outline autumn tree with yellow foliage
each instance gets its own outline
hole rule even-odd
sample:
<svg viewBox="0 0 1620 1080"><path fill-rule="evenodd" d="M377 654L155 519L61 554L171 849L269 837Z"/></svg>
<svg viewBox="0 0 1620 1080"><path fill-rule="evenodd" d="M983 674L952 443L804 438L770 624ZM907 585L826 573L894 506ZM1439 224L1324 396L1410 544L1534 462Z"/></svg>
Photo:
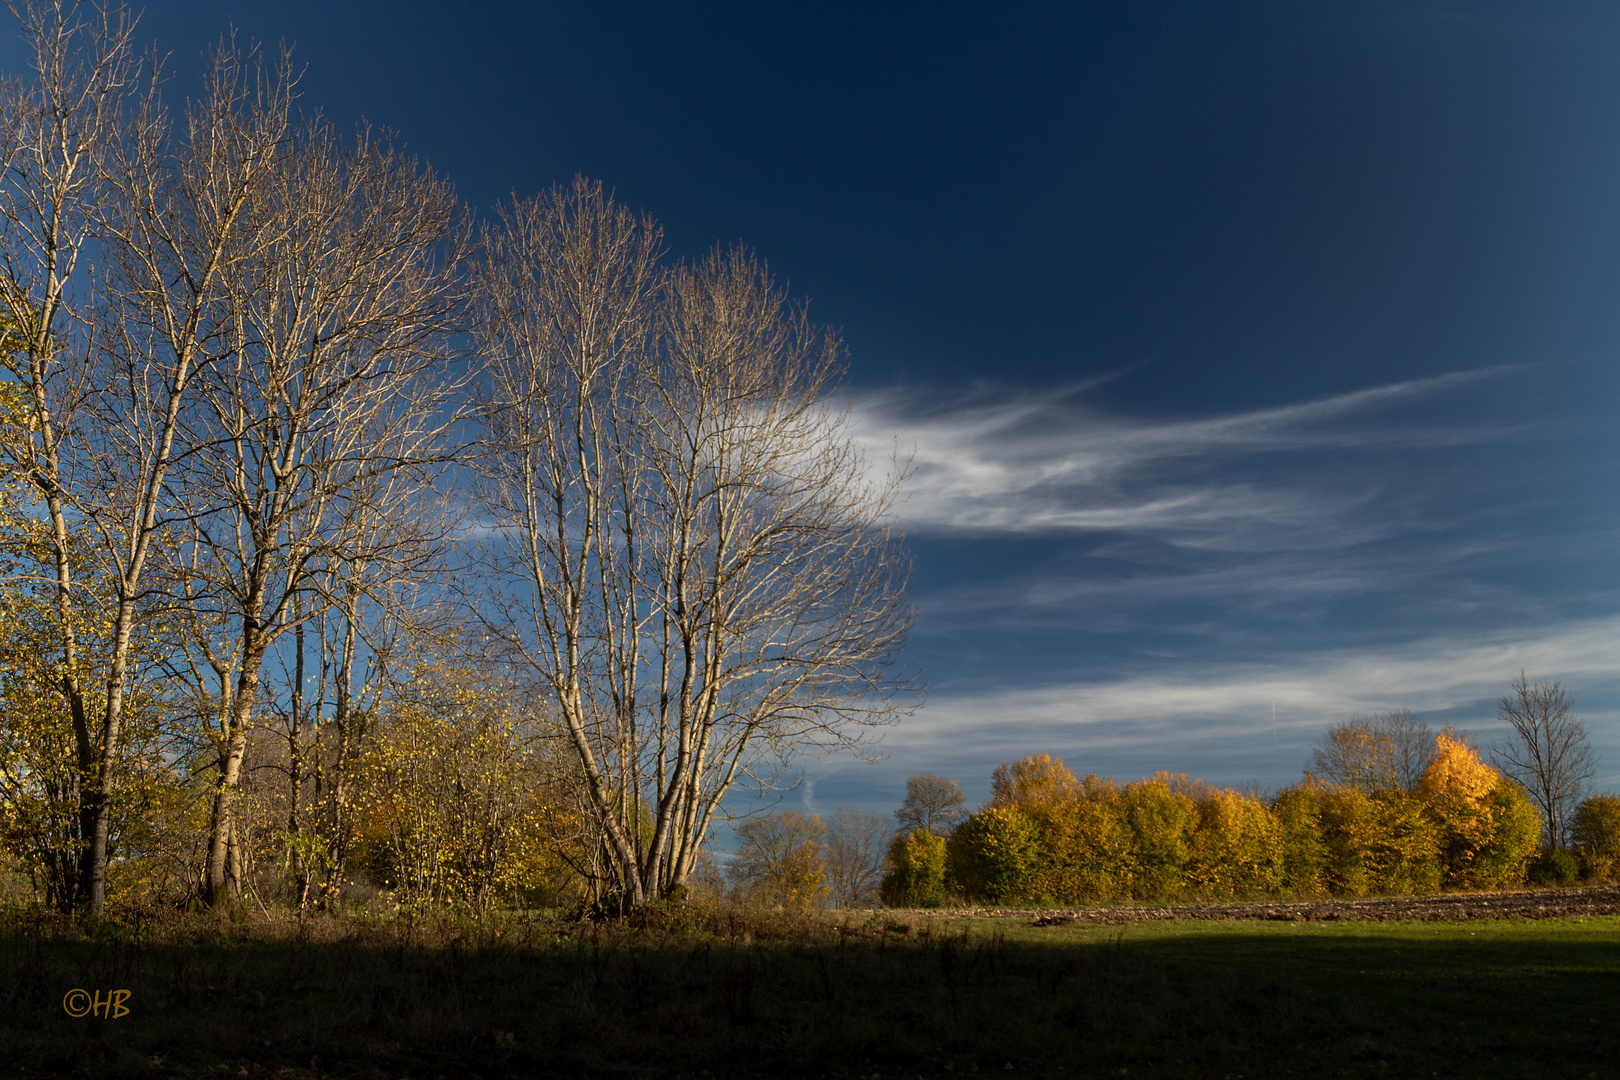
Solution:
<svg viewBox="0 0 1620 1080"><path fill-rule="evenodd" d="M1431 763L1421 777L1417 793L1439 823L1444 885L1455 888L1492 887L1517 879L1536 850L1538 821L1533 809L1518 788L1480 758L1478 749L1465 737L1449 728L1436 735Z"/></svg>

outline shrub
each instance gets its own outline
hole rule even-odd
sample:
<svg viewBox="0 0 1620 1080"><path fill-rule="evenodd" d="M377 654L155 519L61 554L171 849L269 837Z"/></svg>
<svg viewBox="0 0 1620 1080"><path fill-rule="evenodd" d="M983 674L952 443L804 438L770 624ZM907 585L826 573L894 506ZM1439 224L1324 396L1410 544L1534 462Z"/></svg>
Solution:
<svg viewBox="0 0 1620 1080"><path fill-rule="evenodd" d="M1442 876L1440 833L1423 804L1399 789L1377 793L1372 799L1376 812L1376 838L1370 853L1371 886L1376 892L1394 894L1435 892L1440 888Z"/></svg>
<svg viewBox="0 0 1620 1080"><path fill-rule="evenodd" d="M1282 791L1274 800L1271 808L1280 830L1281 886L1294 894L1313 895L1326 889L1325 871L1327 858L1322 838L1322 788L1314 783L1308 782Z"/></svg>
<svg viewBox="0 0 1620 1080"><path fill-rule="evenodd" d="M1612 876L1616 862L1620 860L1620 796L1609 793L1589 797L1580 804L1573 817L1572 839L1576 858L1584 877L1591 879L1607 879Z"/></svg>
<svg viewBox="0 0 1620 1080"><path fill-rule="evenodd" d="M1576 880L1578 873L1578 865L1574 857L1564 850L1554 848L1544 852L1531 868L1530 877L1534 883L1548 885L1569 885Z"/></svg>
<svg viewBox="0 0 1620 1080"><path fill-rule="evenodd" d="M1039 827L1030 815L1015 807L993 807L972 816L955 831L947 845L948 870L955 884L965 895L995 902L1007 902L1030 898L1044 858Z"/></svg>
<svg viewBox="0 0 1620 1080"><path fill-rule="evenodd" d="M1281 825L1263 803L1230 790L1212 792L1196 802L1196 823L1192 832L1184 874L1187 885L1205 897L1224 897L1274 891L1282 883L1283 850Z"/></svg>
<svg viewBox="0 0 1620 1080"><path fill-rule="evenodd" d="M1119 807L1131 831L1134 851L1131 895L1138 899L1172 895L1184 888L1183 869L1188 857L1189 834L1194 820L1194 805L1191 799L1172 791L1170 785L1161 778L1128 784L1120 796Z"/></svg>
<svg viewBox="0 0 1620 1080"><path fill-rule="evenodd" d="M920 828L896 836L890 847L889 858L890 869L880 885L880 899L888 907L937 907L943 902L945 893L946 841L925 829Z"/></svg>
<svg viewBox="0 0 1620 1080"><path fill-rule="evenodd" d="M1494 824L1492 838L1478 850L1474 864L1476 885L1485 889L1521 884L1525 879L1527 869L1539 850L1542 831L1542 817L1517 783L1506 777L1500 777L1487 799Z"/></svg>
<svg viewBox="0 0 1620 1080"><path fill-rule="evenodd" d="M1355 896L1370 893L1433 892L1440 886L1440 834L1421 803L1395 788L1372 795L1351 788L1326 788L1322 800L1322 834L1326 857L1325 877L1331 890Z"/></svg>

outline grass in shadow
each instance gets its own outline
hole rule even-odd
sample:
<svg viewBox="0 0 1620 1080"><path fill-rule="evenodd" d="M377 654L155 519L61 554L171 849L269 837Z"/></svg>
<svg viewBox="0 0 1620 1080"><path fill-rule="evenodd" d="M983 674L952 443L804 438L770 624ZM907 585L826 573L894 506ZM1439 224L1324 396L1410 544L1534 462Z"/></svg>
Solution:
<svg viewBox="0 0 1620 1080"><path fill-rule="evenodd" d="M1023 919L836 918L711 908L644 920L641 925L573 924L518 916L421 922L207 917L136 919L92 937L45 918L13 917L0 934L0 1051L9 1074L77 1076L491 1077L496 1076L939 1076L1012 1071L1038 1075L1269 1076L1604 1076L1619 1050L1609 1015L1620 986L1620 919L1406 924L1170 923L1034 929ZM73 988L130 990L127 1017L68 1017L62 995Z"/></svg>

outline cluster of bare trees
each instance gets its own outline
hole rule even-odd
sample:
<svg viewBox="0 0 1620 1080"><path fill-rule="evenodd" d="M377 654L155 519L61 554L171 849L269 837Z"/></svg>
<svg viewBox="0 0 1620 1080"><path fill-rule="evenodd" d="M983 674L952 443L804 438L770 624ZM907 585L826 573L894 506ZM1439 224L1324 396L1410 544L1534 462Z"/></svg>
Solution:
<svg viewBox="0 0 1620 1080"><path fill-rule="evenodd" d="M118 842L127 728L161 712L168 738L140 742L145 767L168 769L206 805L197 891L213 903L239 892L249 855L237 806L247 767L269 768L283 785L281 844L298 870L300 898L337 889L355 836L360 766L404 685L448 656L524 702L511 738L546 748L548 792L567 794L565 859L606 902L635 907L684 883L729 789L745 780L767 785L803 749L850 748L905 709L907 682L892 673L909 624L905 555L889 523L900 476L866 462L829 399L842 350L746 251L717 252L697 265L666 265L657 224L628 212L589 181L506 206L483 225L462 210L450 184L379 136L300 113L291 59L220 41L198 98L171 112L126 9L41 0L18 9L35 71L0 88L0 303L7 606L19 628L5 648L71 734L68 905L101 915ZM40 742L17 739L0 772L13 819L36 793Z"/></svg>
<svg viewBox="0 0 1620 1080"><path fill-rule="evenodd" d="M1570 841L1574 813L1598 767L1597 757L1567 690L1557 681L1541 680L1531 683L1522 672L1499 701L1498 718L1509 730L1491 749L1490 759L1502 773L1513 779L1539 811L1543 826L1543 843L1549 849L1563 849ZM1326 781L1369 793L1391 788L1414 794L1433 754L1433 731L1411 711L1402 709L1387 713L1353 717L1329 729L1311 755L1306 773Z"/></svg>

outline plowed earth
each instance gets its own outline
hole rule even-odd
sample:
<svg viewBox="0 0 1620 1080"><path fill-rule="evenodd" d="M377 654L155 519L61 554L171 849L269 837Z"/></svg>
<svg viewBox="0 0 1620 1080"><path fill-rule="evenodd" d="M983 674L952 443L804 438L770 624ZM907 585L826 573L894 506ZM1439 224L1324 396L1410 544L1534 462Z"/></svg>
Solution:
<svg viewBox="0 0 1620 1080"><path fill-rule="evenodd" d="M1367 921L1454 921L1478 919L1543 919L1620 914L1620 887L1492 893L1471 893L1424 897L1158 906L1137 906L1091 909L971 909L949 914L982 917L1032 917L1036 926L1087 924L1116 925L1143 921L1176 920L1228 921L1239 920L1320 921L1352 920Z"/></svg>

